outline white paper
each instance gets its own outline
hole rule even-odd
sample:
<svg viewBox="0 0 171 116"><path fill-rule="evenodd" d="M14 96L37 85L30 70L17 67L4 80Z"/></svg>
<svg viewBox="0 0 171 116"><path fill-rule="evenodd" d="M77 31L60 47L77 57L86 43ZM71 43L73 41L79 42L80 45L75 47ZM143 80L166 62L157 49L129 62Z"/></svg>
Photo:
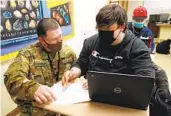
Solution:
<svg viewBox="0 0 171 116"><path fill-rule="evenodd" d="M51 88L55 95L57 99L57 100L52 103L52 105L61 105L72 104L82 102L90 101L88 90L84 90L82 87L82 83L80 82L73 83L69 83L67 88L63 91L61 82L58 83L51 87Z"/></svg>

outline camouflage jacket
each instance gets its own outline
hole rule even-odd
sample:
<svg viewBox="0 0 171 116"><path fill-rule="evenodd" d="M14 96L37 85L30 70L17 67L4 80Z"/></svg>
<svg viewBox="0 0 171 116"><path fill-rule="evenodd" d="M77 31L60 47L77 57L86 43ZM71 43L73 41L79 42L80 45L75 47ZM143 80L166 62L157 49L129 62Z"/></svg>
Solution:
<svg viewBox="0 0 171 116"><path fill-rule="evenodd" d="M72 49L65 45L63 45L62 49L52 58L51 54L47 53L43 48L40 43L36 43L38 44L32 45L20 51L16 58L15 58L13 63L10 65L5 74L4 82L6 87L14 102L18 104L18 106L23 114L28 114L24 116L34 115L39 116L39 115L44 116L43 112L45 112L37 108L37 110L32 104L34 98L33 96L35 92L40 84L47 85L50 87L55 83L61 80L62 76L65 71L69 70L72 64L76 59L76 56Z"/></svg>

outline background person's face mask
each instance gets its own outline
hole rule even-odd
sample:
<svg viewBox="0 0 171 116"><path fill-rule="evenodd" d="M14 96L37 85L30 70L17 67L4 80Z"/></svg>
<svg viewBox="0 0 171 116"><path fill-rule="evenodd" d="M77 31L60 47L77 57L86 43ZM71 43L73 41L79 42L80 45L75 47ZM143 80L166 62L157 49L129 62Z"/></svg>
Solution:
<svg viewBox="0 0 171 116"><path fill-rule="evenodd" d="M140 29L144 27L144 22L134 22L134 25L135 27Z"/></svg>

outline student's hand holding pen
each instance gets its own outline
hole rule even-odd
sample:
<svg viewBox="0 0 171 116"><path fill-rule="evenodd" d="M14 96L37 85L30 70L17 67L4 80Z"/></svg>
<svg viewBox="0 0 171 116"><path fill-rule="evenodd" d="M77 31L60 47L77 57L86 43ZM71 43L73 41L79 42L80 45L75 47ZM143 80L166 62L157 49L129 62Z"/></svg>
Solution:
<svg viewBox="0 0 171 116"><path fill-rule="evenodd" d="M70 82L73 82L78 76L79 78L81 74L81 70L79 68L75 67L74 67L70 70L65 72L62 78L62 84L64 87L68 85L67 84Z"/></svg>

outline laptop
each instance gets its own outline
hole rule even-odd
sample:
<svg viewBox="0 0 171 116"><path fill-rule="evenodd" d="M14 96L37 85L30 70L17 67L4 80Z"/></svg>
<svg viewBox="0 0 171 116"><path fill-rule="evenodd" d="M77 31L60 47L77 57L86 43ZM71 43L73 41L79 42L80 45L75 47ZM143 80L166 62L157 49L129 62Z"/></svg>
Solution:
<svg viewBox="0 0 171 116"><path fill-rule="evenodd" d="M145 76L141 76L125 74L113 73L104 72L88 71L86 74L86 76L88 80L88 84L89 96L92 101L97 102L105 103L114 105L118 105L120 106L133 108L145 110L147 109L149 104L150 98L154 84L154 78Z"/></svg>

